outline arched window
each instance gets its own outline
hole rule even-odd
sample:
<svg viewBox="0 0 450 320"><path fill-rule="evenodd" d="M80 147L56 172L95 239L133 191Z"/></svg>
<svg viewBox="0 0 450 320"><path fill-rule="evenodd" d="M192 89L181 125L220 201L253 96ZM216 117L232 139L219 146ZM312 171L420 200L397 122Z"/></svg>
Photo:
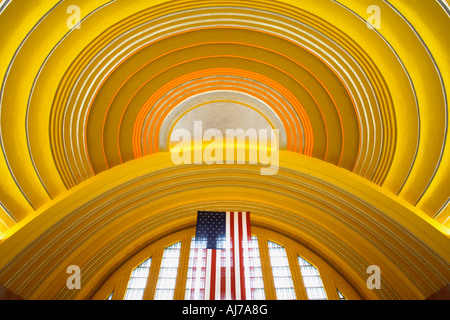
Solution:
<svg viewBox="0 0 450 320"><path fill-rule="evenodd" d="M251 298L254 300L264 300L265 298L264 285L259 248L258 241L257 237L253 234L249 243L250 276L251 288Z"/></svg>
<svg viewBox="0 0 450 320"><path fill-rule="evenodd" d="M172 300L174 294L177 276L180 255L181 245L181 241L174 244L165 248L162 259L154 298L156 300Z"/></svg>
<svg viewBox="0 0 450 320"><path fill-rule="evenodd" d="M246 270L245 277L250 286L249 300L277 299L324 300L332 300L359 299L358 295L352 288L335 270L316 255L297 242L280 234L261 228L252 226L252 235L249 244L249 256L246 262ZM155 242L125 263L106 281L102 284L93 299L132 300L169 300L173 299L196 300L205 300L205 286L209 284L206 275L206 251L194 238L195 229L191 228L166 237ZM227 262L224 255L220 260L220 265L224 266ZM221 299L227 298L222 294Z"/></svg>
<svg viewBox="0 0 450 320"><path fill-rule="evenodd" d="M343 296L339 290L337 290L338 295L340 300L346 300L344 296Z"/></svg>
<svg viewBox="0 0 450 320"><path fill-rule="evenodd" d="M298 260L303 281L309 300L326 300L327 298L326 293L324 289L322 280L319 273L318 269L306 260L299 256L298 255Z"/></svg>
<svg viewBox="0 0 450 320"><path fill-rule="evenodd" d="M186 282L186 287L185 300L199 300L204 299L205 294L206 266L206 250L199 243L195 241L195 237L191 237L191 247L189 257L189 264L187 277Z"/></svg>
<svg viewBox="0 0 450 320"><path fill-rule="evenodd" d="M286 251L284 247L271 241L268 241L268 245L270 260L272 268L272 274L273 276L277 299L282 300L292 300L296 299L295 291L288 259L286 253Z"/></svg>
<svg viewBox="0 0 450 320"><path fill-rule="evenodd" d="M147 281L151 264L151 257L150 257L132 271L128 284L124 300L142 300L145 289L147 286Z"/></svg>

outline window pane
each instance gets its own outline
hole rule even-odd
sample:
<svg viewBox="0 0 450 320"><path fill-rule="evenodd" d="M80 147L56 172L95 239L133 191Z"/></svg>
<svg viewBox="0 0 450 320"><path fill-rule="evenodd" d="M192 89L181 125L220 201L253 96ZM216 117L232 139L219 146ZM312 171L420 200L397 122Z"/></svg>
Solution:
<svg viewBox="0 0 450 320"><path fill-rule="evenodd" d="M326 292L325 291L323 285L318 269L316 268L306 260L299 256L298 255L298 260L304 284L307 294L309 300L327 300Z"/></svg>
<svg viewBox="0 0 450 320"><path fill-rule="evenodd" d="M276 293L277 299L282 300L295 300L296 298L295 292L293 289L287 288L276 288Z"/></svg>
<svg viewBox="0 0 450 320"><path fill-rule="evenodd" d="M258 240L256 236L252 236L248 244L249 252L249 275L245 275L250 277L251 295L251 300L264 300L265 298L264 285L260 257L259 249Z"/></svg>
<svg viewBox="0 0 450 320"><path fill-rule="evenodd" d="M151 257L145 261L133 270L130 277L125 295L125 300L142 300L146 286L150 268L151 264Z"/></svg>
<svg viewBox="0 0 450 320"><path fill-rule="evenodd" d="M192 237L191 241L191 245L189 258L188 271L186 283L185 300L203 300L205 292L206 264L206 241L196 241L195 237Z"/></svg>
<svg viewBox="0 0 450 320"><path fill-rule="evenodd" d="M173 295L174 293L178 268L181 246L181 241L170 246L166 247L164 251L156 287L155 295L154 300L169 300L173 299Z"/></svg>
<svg viewBox="0 0 450 320"><path fill-rule="evenodd" d="M272 271L276 292L277 299L282 300L287 300L296 299L295 291L293 283L290 269L289 264L287 257L285 248L282 246L268 240L269 254L272 267Z"/></svg>
<svg viewBox="0 0 450 320"><path fill-rule="evenodd" d="M145 289L147 281L147 278L131 278L129 281L128 288L133 289Z"/></svg>

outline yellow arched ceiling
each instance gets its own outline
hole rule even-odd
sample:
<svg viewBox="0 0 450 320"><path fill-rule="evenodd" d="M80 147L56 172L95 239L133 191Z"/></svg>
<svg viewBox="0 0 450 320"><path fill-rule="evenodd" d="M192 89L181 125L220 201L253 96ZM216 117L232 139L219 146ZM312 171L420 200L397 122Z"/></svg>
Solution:
<svg viewBox="0 0 450 320"><path fill-rule="evenodd" d="M110 267L115 268L136 249L157 238L159 232L193 226L197 209L215 208L252 211L256 225L269 225L295 236L324 258L337 264L340 273L364 290L366 266L376 263L386 270L386 285L381 291L365 293L369 298L425 298L449 283L450 165L448 110L450 70L448 32L450 28L449 7L444 1L261 0L255 1L108 1L102 0L76 1L81 13L79 28L67 27L73 16L70 1L43 1L9 0L0 3L0 73L2 77L0 96L0 174L0 283L25 298L89 298ZM257 176L258 165L207 165L175 166L164 146L171 132L168 128L180 118L180 104L200 105L201 97L229 92L224 99L234 103L257 100L263 106L257 110L272 124L276 122L286 141L280 154L280 168L276 176ZM86 283L82 291L65 291L65 266L74 263L84 266ZM367 22L372 4L380 8L380 29L369 28Z"/></svg>

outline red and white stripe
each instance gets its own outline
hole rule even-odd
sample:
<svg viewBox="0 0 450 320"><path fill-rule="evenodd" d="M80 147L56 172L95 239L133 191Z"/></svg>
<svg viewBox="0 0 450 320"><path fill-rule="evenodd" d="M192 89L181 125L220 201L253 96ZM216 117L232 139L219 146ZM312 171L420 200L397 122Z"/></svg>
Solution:
<svg viewBox="0 0 450 320"><path fill-rule="evenodd" d="M209 300L246 300L251 299L249 257L249 241L251 237L250 220L250 212L226 212L226 249L204 249L196 250L198 255L203 255L206 251L206 264L205 283L204 290L205 294L204 299ZM192 298L196 299L200 298L200 285L199 273L194 273L200 269L200 263L194 267L193 292ZM194 263L204 259L204 257L197 256Z"/></svg>

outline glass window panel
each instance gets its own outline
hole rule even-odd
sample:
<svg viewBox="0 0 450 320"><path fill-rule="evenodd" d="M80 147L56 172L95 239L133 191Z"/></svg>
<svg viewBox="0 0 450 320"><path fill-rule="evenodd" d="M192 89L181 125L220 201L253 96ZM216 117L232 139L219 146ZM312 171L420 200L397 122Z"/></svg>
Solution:
<svg viewBox="0 0 450 320"><path fill-rule="evenodd" d="M305 277L303 278L305 286L306 287L320 287L322 286L322 282L321 282L319 277Z"/></svg>
<svg viewBox="0 0 450 320"><path fill-rule="evenodd" d="M276 293L277 299L282 300L295 300L296 298L295 292L293 289L287 288L276 288Z"/></svg>
<svg viewBox="0 0 450 320"><path fill-rule="evenodd" d="M144 268L138 267L134 269L132 273L132 277L141 278L146 278L148 275L149 268L147 267Z"/></svg>
<svg viewBox="0 0 450 320"><path fill-rule="evenodd" d="M125 300L142 300L146 286L150 268L151 264L151 257L142 263L131 272L130 278L128 282L127 290L125 294Z"/></svg>
<svg viewBox="0 0 450 320"><path fill-rule="evenodd" d="M285 277L275 277L274 279L275 287L278 288L289 288L293 287L293 283L291 278Z"/></svg>
<svg viewBox="0 0 450 320"><path fill-rule="evenodd" d="M268 241L269 252L270 260L272 268L272 272L276 291L277 299L282 300L287 300L296 299L295 291L290 270L289 263L287 258L286 251L284 247L275 243L271 241Z"/></svg>
<svg viewBox="0 0 450 320"><path fill-rule="evenodd" d="M177 273L177 269L175 266L175 268L171 266L163 269L161 269L160 273L160 277L165 278L176 278ZM173 263L168 263L168 265L171 265Z"/></svg>
<svg viewBox="0 0 450 320"><path fill-rule="evenodd" d="M147 282L147 278L131 278L129 281L128 288L133 289L145 289Z"/></svg>
<svg viewBox="0 0 450 320"><path fill-rule="evenodd" d="M264 300L265 298L264 285L262 273L261 262L260 257L258 240L256 236L251 236L249 243L248 241L249 255L249 275L245 275L250 277L251 295L251 300Z"/></svg>
<svg viewBox="0 0 450 320"><path fill-rule="evenodd" d="M206 241L200 241L195 239L195 237L191 237L191 245L189 257L188 267L188 271L186 283L185 300L200 300L204 299L204 292L206 273Z"/></svg>
<svg viewBox="0 0 450 320"><path fill-rule="evenodd" d="M174 289L176 280L176 278L161 278L159 282L158 289Z"/></svg>
<svg viewBox="0 0 450 320"><path fill-rule="evenodd" d="M151 264L151 260L152 261L150 257L149 259L145 260L142 264L137 267L138 268L150 268Z"/></svg>
<svg viewBox="0 0 450 320"><path fill-rule="evenodd" d="M173 299L173 295L174 291L173 289L158 289L155 293L155 300L171 300Z"/></svg>
<svg viewBox="0 0 450 320"><path fill-rule="evenodd" d="M322 280L319 273L318 269L314 267L311 263L299 256L298 255L298 260L303 280L307 295L309 300L326 300L327 298L326 293L324 289Z"/></svg>
<svg viewBox="0 0 450 320"><path fill-rule="evenodd" d="M283 263L283 265L273 266L272 264L272 267L273 273L277 275L277 277L290 277L291 275L290 269L289 266L286 266L285 263L287 263L287 259L286 257L286 261L282 261Z"/></svg>
<svg viewBox="0 0 450 320"><path fill-rule="evenodd" d="M265 300L265 294L264 289L252 289L252 299L255 300Z"/></svg>
<svg viewBox="0 0 450 320"><path fill-rule="evenodd" d="M126 294L124 299L127 300L142 300L144 290L138 289L127 289Z"/></svg>
<svg viewBox="0 0 450 320"><path fill-rule="evenodd" d="M346 300L346 299L341 293L338 289L337 291L338 295L341 301L342 300Z"/></svg>
<svg viewBox="0 0 450 320"><path fill-rule="evenodd" d="M310 265L311 266L301 266L302 274L305 276L319 276L319 274L318 270L314 267Z"/></svg>
<svg viewBox="0 0 450 320"><path fill-rule="evenodd" d="M177 274L180 254L181 248L181 241L174 244L165 248L162 259L161 264L160 270L155 292L154 300L169 300L173 299L173 293L174 295Z"/></svg>

